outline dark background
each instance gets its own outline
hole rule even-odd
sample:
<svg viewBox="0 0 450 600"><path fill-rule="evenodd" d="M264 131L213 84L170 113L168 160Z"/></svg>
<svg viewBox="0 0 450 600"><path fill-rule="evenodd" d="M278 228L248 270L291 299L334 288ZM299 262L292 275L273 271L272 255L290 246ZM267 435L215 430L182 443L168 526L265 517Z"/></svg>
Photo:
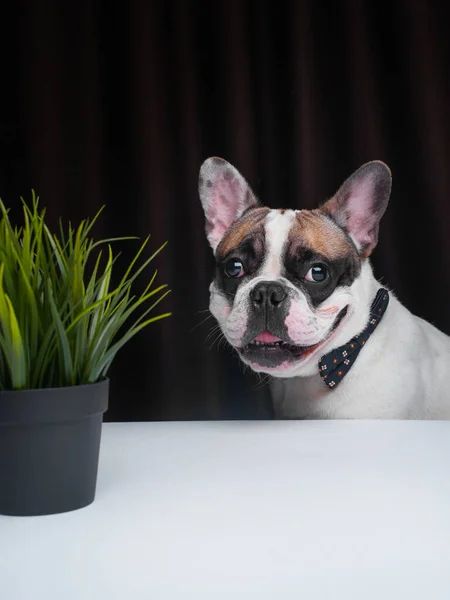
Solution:
<svg viewBox="0 0 450 600"><path fill-rule="evenodd" d="M171 318L150 326L124 349L113 367L110 420L270 418L265 384L244 370L229 350L205 339L214 323L206 314L212 259L203 232L203 217L196 191L199 165L209 155L220 155L234 164L250 182L261 201L275 207L310 208L334 193L341 182L366 160L381 159L391 165L394 181L390 207L382 223L380 242L373 259L376 272L411 310L450 333L450 173L449 2L398 0L388 2L299 0L295 2L162 0L141 2L29 0L14 3L0 20L0 197L13 208L35 188L52 221L59 217L76 221L95 214L103 203L107 208L96 231L97 236L152 234L152 250L167 238L169 245L157 261L160 282L167 282L173 291L163 308L174 312ZM137 249L132 243L124 249L124 261Z"/></svg>

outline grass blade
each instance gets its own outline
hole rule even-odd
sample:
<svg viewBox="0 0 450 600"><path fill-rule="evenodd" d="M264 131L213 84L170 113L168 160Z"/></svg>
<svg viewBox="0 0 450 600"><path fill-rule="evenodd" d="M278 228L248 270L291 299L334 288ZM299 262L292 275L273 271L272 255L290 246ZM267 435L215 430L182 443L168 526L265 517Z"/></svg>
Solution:
<svg viewBox="0 0 450 600"><path fill-rule="evenodd" d="M107 238L95 242L91 236L92 229L104 206L100 209L92 220L86 219L73 227L69 222L66 227L60 219L57 234L51 231L45 220L46 210L39 208L39 199L33 191L30 206L23 200L23 223L18 226L11 224L8 210L0 199L0 389L14 389L62 386L91 382L105 375L118 351L143 328L170 315L167 313L147 318L159 303L163 301L169 292L166 285L155 285L157 269L152 275L143 292L136 293L137 281L166 244L157 249L149 258L142 258L150 237L144 240L120 277L116 276L117 260L121 253L114 253L111 244L136 239L134 236ZM102 266L103 248L107 246L106 265ZM132 317L132 325L127 324Z"/></svg>

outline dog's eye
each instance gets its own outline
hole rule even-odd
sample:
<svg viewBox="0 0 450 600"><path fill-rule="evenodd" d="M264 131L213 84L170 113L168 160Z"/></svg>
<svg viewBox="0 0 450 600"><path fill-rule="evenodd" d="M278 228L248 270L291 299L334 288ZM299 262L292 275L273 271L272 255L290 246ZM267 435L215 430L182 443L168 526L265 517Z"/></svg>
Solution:
<svg viewBox="0 0 450 600"><path fill-rule="evenodd" d="M329 273L327 268L323 265L314 265L308 272L305 277L305 280L316 283L324 282L327 278Z"/></svg>
<svg viewBox="0 0 450 600"><path fill-rule="evenodd" d="M228 277L235 278L242 277L244 274L244 269L242 261L238 259L231 259L226 262L225 267L225 272Z"/></svg>

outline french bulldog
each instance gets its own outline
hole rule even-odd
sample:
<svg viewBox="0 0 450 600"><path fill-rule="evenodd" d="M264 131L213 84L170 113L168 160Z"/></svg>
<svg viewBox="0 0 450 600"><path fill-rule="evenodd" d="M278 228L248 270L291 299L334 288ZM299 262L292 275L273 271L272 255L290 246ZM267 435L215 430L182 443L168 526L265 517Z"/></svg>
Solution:
<svg viewBox="0 0 450 600"><path fill-rule="evenodd" d="M391 189L391 172L383 162L375 161L363 165L345 181L334 196L315 210L273 209L260 205L248 183L236 168L221 158L211 157L200 166L199 193L206 219L206 234L215 256L215 273L210 288L210 311L219 324L224 336L243 362L256 372L268 374L276 418L313 419L450 419L450 395L448 375L450 367L450 338L426 321L414 315L403 306L393 293L375 279L369 258L377 244L380 221L387 207Z"/></svg>

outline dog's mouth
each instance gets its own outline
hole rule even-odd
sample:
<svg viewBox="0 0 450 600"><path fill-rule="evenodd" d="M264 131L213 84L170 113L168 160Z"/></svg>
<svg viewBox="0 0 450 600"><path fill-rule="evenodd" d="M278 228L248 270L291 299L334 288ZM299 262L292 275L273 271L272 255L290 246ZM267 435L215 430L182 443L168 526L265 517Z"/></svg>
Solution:
<svg viewBox="0 0 450 600"><path fill-rule="evenodd" d="M242 348L238 348L240 355L253 365L273 369L285 364L303 361L312 354L329 339L347 313L349 307L344 307L337 316L332 326L326 336L319 342L313 345L307 346L297 346L274 335L270 332L266 331L260 334L248 344Z"/></svg>

